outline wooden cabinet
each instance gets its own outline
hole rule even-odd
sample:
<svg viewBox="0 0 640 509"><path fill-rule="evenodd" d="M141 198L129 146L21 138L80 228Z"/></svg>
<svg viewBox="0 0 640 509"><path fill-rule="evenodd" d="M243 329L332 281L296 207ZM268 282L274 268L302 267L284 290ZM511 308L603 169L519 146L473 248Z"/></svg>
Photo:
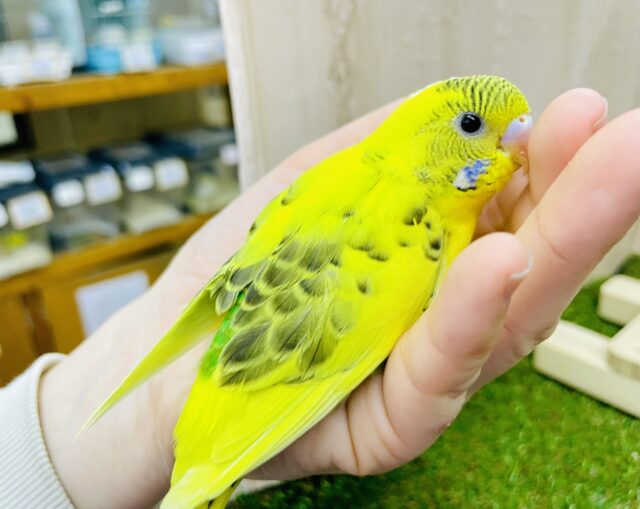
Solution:
<svg viewBox="0 0 640 509"><path fill-rule="evenodd" d="M0 282L0 387L22 372L37 356L49 351L70 352L107 316L143 292L163 271L180 245L209 219L210 215L189 216L178 224L158 229L139 235L124 235L113 240L57 255L49 266Z"/></svg>
<svg viewBox="0 0 640 509"><path fill-rule="evenodd" d="M177 248L211 216L188 216L178 224L139 235L124 235L113 240L56 256L49 266L0 282L0 387L22 372L37 356L49 351L69 352L116 306L140 293L158 277ZM193 67L166 66L151 72L108 76L84 74L59 83L40 83L14 87L0 87L0 111L45 115L47 110L63 109L180 92L209 86L227 84L227 71L224 62ZM110 291L117 294L115 299L107 297Z"/></svg>
<svg viewBox="0 0 640 509"><path fill-rule="evenodd" d="M139 235L124 235L111 241L56 256L49 266L0 282L0 387L22 372L38 356L49 351L69 352L111 311L128 299L133 298L158 277L177 248L211 216L189 216L178 224ZM0 87L0 110L14 113L43 114L50 110L169 94L215 85L227 85L227 70L224 62L193 67L166 66L151 72L108 76L85 74L57 83L38 83L16 87Z"/></svg>
<svg viewBox="0 0 640 509"><path fill-rule="evenodd" d="M38 356L38 349L35 342L34 331L28 310L21 295L0 300L0 386L4 385L21 372Z"/></svg>
<svg viewBox="0 0 640 509"><path fill-rule="evenodd" d="M42 310L50 328L52 346L55 351L67 353L74 349L84 338L93 332L104 319L143 293L157 278L168 264L176 251L171 250L138 259L68 280L64 280L42 288L41 297Z"/></svg>

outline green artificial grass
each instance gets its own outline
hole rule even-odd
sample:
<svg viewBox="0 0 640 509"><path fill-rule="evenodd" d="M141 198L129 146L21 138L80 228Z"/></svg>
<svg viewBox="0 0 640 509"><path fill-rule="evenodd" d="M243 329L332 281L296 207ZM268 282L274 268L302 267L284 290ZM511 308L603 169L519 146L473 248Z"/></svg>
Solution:
<svg viewBox="0 0 640 509"><path fill-rule="evenodd" d="M620 327L599 317L596 312L600 288L607 278L602 278L586 285L582 288L562 315L563 320L569 321L609 337L613 337L620 329Z"/></svg>
<svg viewBox="0 0 640 509"><path fill-rule="evenodd" d="M544 377L535 372L528 357L512 370L485 388L467 404L459 417L436 444L414 461L390 473L362 478L347 476L321 476L288 483L259 493L238 497L233 509L317 509L528 508L640 508L640 421ZM563 318L610 336L619 328L597 318L595 314L600 281L586 286L572 301ZM624 264L621 272L640 278L640 258L634 257Z"/></svg>

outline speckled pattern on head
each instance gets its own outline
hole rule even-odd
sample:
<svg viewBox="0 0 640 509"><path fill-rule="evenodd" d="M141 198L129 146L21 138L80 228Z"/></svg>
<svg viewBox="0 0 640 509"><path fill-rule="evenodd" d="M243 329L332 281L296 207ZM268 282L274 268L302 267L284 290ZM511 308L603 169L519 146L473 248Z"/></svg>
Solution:
<svg viewBox="0 0 640 509"><path fill-rule="evenodd" d="M526 99L522 93L513 83L499 76L481 75L472 75L458 78L451 78L442 82L440 86L443 91L454 90L463 93L469 100L470 110L478 113L484 116L489 108L495 108L506 111L528 111L529 107Z"/></svg>

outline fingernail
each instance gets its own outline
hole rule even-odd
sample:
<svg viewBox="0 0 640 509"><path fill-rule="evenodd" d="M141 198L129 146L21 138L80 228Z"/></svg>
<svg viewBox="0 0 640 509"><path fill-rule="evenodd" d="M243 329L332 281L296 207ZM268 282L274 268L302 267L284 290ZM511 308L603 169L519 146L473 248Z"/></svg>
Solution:
<svg viewBox="0 0 640 509"><path fill-rule="evenodd" d="M531 272L533 265L533 257L531 253L529 253L528 262L527 266L522 270L511 275L509 280L506 285L504 296L505 302L509 302L512 296L519 285L526 276Z"/></svg>
<svg viewBox="0 0 640 509"><path fill-rule="evenodd" d="M602 97L603 105L603 112L600 118L593 124L593 128L594 132L598 130L603 126L605 125L607 121L608 111L608 100L604 97L600 96Z"/></svg>

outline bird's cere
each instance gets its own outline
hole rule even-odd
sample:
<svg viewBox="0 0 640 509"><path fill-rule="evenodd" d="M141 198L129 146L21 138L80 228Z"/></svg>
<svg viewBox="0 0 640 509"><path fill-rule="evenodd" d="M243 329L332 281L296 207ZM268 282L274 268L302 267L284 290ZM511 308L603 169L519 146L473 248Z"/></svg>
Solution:
<svg viewBox="0 0 640 509"><path fill-rule="evenodd" d="M510 123L504 135L500 140L501 147L513 157L517 161L522 164L526 161L528 141L533 123L532 115L520 115Z"/></svg>

